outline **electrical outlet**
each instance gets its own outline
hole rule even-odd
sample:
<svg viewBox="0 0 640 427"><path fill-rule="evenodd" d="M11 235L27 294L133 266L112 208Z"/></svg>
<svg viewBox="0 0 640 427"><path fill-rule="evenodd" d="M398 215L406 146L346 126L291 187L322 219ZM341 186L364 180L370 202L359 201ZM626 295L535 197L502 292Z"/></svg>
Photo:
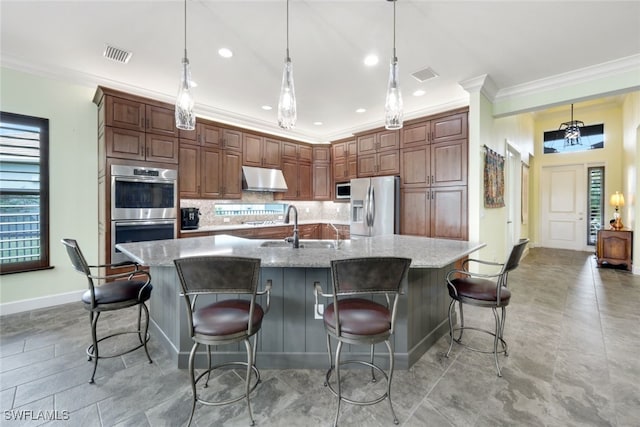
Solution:
<svg viewBox="0 0 640 427"><path fill-rule="evenodd" d="M323 319L323 317L322 315L324 311L324 305L322 304L318 304L314 306L314 319Z"/></svg>
<svg viewBox="0 0 640 427"><path fill-rule="evenodd" d="M305 208L305 212L308 213L310 212L310 208Z"/></svg>
<svg viewBox="0 0 640 427"><path fill-rule="evenodd" d="M340 212L340 208L338 205L336 208L336 212L339 213Z"/></svg>
<svg viewBox="0 0 640 427"><path fill-rule="evenodd" d="M225 223L229 223L230 222L230 218L223 218L223 222Z"/></svg>

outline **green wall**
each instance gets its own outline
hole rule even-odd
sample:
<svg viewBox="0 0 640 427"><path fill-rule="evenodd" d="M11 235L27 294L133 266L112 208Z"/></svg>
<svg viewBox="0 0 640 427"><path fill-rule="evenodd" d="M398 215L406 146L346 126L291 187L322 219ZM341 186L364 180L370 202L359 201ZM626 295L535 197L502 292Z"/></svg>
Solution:
<svg viewBox="0 0 640 427"><path fill-rule="evenodd" d="M19 310L48 306L69 301L78 301L80 291L86 289L86 281L71 269L70 263L59 239L70 237L78 240L89 263L96 264L98 251L97 190L97 108L91 101L96 88L84 87L3 68L0 71L0 107L2 111L47 118L50 126L50 258L53 269L34 272L12 274L0 276L0 306L3 314L10 313L20 306Z"/></svg>

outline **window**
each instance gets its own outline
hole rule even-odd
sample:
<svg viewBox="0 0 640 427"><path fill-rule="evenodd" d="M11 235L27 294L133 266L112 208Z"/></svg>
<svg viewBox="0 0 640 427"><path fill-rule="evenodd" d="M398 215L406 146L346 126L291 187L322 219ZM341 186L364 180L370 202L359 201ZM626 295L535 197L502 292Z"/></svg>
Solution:
<svg viewBox="0 0 640 427"><path fill-rule="evenodd" d="M604 199L603 195L604 189L604 167L588 167L588 224L587 245L595 245L597 236L597 231L601 229L604 225Z"/></svg>
<svg viewBox="0 0 640 427"><path fill-rule="evenodd" d="M555 153L575 152L604 148L604 124L585 126L580 128L580 138L575 142L571 143L564 139L564 130L546 131L543 138L544 154Z"/></svg>
<svg viewBox="0 0 640 427"><path fill-rule="evenodd" d="M11 273L49 268L49 198L48 153L49 140L48 133L49 124L47 119L26 116L10 113L0 112L0 274Z"/></svg>

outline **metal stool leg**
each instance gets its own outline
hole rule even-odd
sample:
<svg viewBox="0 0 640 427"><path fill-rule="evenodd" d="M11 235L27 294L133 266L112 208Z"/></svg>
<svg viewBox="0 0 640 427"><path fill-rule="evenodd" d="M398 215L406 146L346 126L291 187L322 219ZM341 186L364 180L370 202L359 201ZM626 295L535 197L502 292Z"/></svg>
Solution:
<svg viewBox="0 0 640 427"><path fill-rule="evenodd" d="M204 385L204 388L208 388L208 383L210 379L211 367L211 354L210 345L206 345L207 351L207 368L208 366L207 378Z"/></svg>
<svg viewBox="0 0 640 427"><path fill-rule="evenodd" d="M508 347L506 343L503 338L505 322L506 320L506 307L503 306L502 309L501 322L500 335L501 343L502 343L505 356L508 356Z"/></svg>
<svg viewBox="0 0 640 427"><path fill-rule="evenodd" d="M190 353L189 360L189 367L188 365L190 379L191 383L193 398L192 402L192 406L187 426L188 427L190 426L194 415L197 400L196 381L195 381L194 362L195 356L199 343L195 342Z"/></svg>
<svg viewBox="0 0 640 427"><path fill-rule="evenodd" d="M394 370L394 353L391 347L389 340L385 340L386 345L389 353L389 372L387 380L387 397L392 415L394 424L399 424L399 421L394 410L392 405L391 394L391 386L392 378Z"/></svg>
<svg viewBox="0 0 640 427"><path fill-rule="evenodd" d="M492 308L494 316L495 322L495 327L494 346L493 350L496 368L497 369L498 377L502 376L499 364L498 355L498 343L500 339L500 331L501 327L500 323L500 319L496 309Z"/></svg>
<svg viewBox="0 0 640 427"><path fill-rule="evenodd" d="M444 357L448 358L451 352L454 340L454 330L452 314L455 305L455 301L456 300L452 299L449 306L448 315L449 328L450 342L448 350Z"/></svg>
<svg viewBox="0 0 640 427"><path fill-rule="evenodd" d="M372 366L373 366L374 362L374 344L371 345L370 354L370 362ZM371 369L372 382L375 383L377 380L375 376L375 372L373 367Z"/></svg>
<svg viewBox="0 0 640 427"><path fill-rule="evenodd" d="M251 373L253 366L253 353L249 339L248 338L244 340L247 354L247 365L245 387L245 392L249 417L251 421L250 425L253 426L255 425L255 421L252 414L251 406L249 397L251 389L250 387Z"/></svg>
<svg viewBox="0 0 640 427"><path fill-rule="evenodd" d="M333 426L337 427L339 414L342 398L341 389L340 366L340 355L342 347L342 341L338 340L336 351L335 360L334 364L336 376L337 384L337 406L336 413Z"/></svg>
<svg viewBox="0 0 640 427"><path fill-rule="evenodd" d="M91 325L92 339L93 344L90 346L91 350L86 350L89 354L89 360L93 359L93 369L91 377L89 383L93 384L98 362L99 356L98 344L97 335L97 322L101 312L90 312Z"/></svg>
<svg viewBox="0 0 640 427"><path fill-rule="evenodd" d="M149 317L149 312L146 304L142 303L139 307L138 324L138 332L141 328L140 320L141 322L141 313L144 309L146 319L145 323L144 336L143 334L144 341L140 341L144 344L144 349L150 364L153 363L149 353L147 345L148 339ZM139 337L142 338L139 333Z"/></svg>
<svg viewBox="0 0 640 427"><path fill-rule="evenodd" d="M333 359L333 355L331 349L330 335L326 333L327 345L327 352L329 359L329 363L330 367L326 375L324 385L325 387L328 386L328 381L329 375L334 368Z"/></svg>

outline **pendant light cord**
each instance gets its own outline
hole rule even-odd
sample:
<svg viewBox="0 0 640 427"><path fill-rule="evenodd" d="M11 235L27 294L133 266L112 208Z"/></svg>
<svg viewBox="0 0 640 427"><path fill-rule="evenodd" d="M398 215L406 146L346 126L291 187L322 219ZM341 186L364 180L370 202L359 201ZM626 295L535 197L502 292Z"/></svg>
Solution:
<svg viewBox="0 0 640 427"><path fill-rule="evenodd" d="M187 58L187 0L185 0L184 3L184 52L184 57Z"/></svg>
<svg viewBox="0 0 640 427"><path fill-rule="evenodd" d="M393 11L393 53L394 61L397 61L396 52L396 1L398 0L393 0L393 6L394 4Z"/></svg>
<svg viewBox="0 0 640 427"><path fill-rule="evenodd" d="M289 0L287 0L286 5L286 59L290 61L289 50Z"/></svg>

